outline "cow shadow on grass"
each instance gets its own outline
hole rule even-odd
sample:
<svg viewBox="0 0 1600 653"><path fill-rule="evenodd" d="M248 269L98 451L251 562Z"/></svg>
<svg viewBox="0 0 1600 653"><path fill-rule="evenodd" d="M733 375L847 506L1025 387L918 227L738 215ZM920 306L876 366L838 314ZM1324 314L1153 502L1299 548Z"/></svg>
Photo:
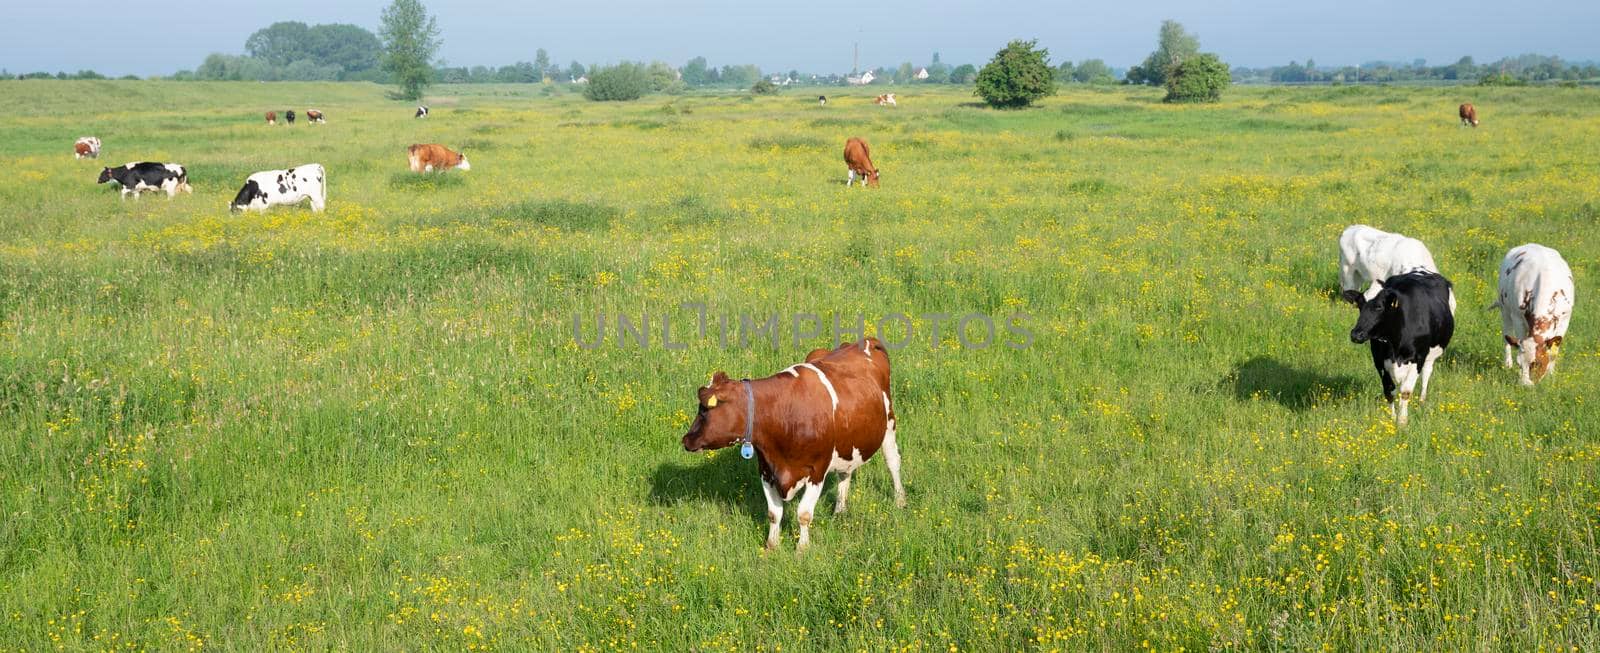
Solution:
<svg viewBox="0 0 1600 653"><path fill-rule="evenodd" d="M653 505L666 506L687 503L715 503L734 511L746 513L752 521L765 522L765 504L759 489L759 476L754 461L743 460L734 450L720 452L709 460L698 464L661 463L652 474L649 499Z"/></svg>
<svg viewBox="0 0 1600 653"><path fill-rule="evenodd" d="M1363 379L1350 375L1329 375L1284 364L1270 357L1256 357L1237 364L1224 383L1231 384L1235 398L1240 401L1263 399L1274 401L1293 411L1300 412L1322 404L1336 403L1360 394L1363 388ZM1368 381L1376 382L1376 376Z"/></svg>

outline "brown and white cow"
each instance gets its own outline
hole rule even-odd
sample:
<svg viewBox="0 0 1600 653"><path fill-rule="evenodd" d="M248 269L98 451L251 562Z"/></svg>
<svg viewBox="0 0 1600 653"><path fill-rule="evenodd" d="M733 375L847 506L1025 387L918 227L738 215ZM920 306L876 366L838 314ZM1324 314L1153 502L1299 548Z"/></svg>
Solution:
<svg viewBox="0 0 1600 653"><path fill-rule="evenodd" d="M1473 127L1477 127L1479 123L1474 105L1470 103L1462 103L1458 109L1458 114L1463 126L1469 125Z"/></svg>
<svg viewBox="0 0 1600 653"><path fill-rule="evenodd" d="M308 109L305 115L309 123L325 123L325 116L320 110Z"/></svg>
<svg viewBox="0 0 1600 653"><path fill-rule="evenodd" d="M89 136L85 136L76 140L74 146L75 159L92 158L97 158L101 148L101 141L97 137Z"/></svg>
<svg viewBox="0 0 1600 653"><path fill-rule="evenodd" d="M1494 305L1501 311L1504 340L1506 344L1504 363L1506 367L1520 367L1520 383L1530 386L1547 374L1553 374L1555 362L1551 354L1558 353L1571 319L1575 300L1575 286L1572 271L1558 251L1548 247L1530 243L1509 250L1500 267L1497 299Z"/></svg>
<svg viewBox="0 0 1600 653"><path fill-rule="evenodd" d="M897 106L897 104L894 93L886 94L878 95L875 100L875 104L882 106Z"/></svg>
<svg viewBox="0 0 1600 653"><path fill-rule="evenodd" d="M266 121L268 125L275 125L277 121L277 113L274 111L268 111L265 115Z"/></svg>
<svg viewBox="0 0 1600 653"><path fill-rule="evenodd" d="M451 150L439 144L413 144L408 149L410 168L413 172L429 172L454 168L462 170L470 170L470 164L465 155Z"/></svg>
<svg viewBox="0 0 1600 653"><path fill-rule="evenodd" d="M859 175L862 179L863 186L879 188L879 170L870 159L870 148L864 140L858 137L852 137L847 140L844 152L844 160L848 167L847 187L851 185Z"/></svg>
<svg viewBox="0 0 1600 653"><path fill-rule="evenodd" d="M894 486L896 506L905 507L890 382L890 361L882 343L871 337L830 350L816 349L802 362L766 378L733 380L719 370L707 385L697 390L698 413L681 443L690 452L740 445L757 459L768 509L769 529L765 545L769 550L777 546L785 502L800 494L798 551L809 546L809 528L828 473L840 475L834 513L845 511L852 474L881 448Z"/></svg>

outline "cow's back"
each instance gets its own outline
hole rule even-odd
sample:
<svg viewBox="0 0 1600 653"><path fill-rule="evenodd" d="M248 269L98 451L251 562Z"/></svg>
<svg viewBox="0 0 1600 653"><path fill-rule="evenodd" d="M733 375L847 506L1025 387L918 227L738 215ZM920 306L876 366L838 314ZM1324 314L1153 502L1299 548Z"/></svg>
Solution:
<svg viewBox="0 0 1600 653"><path fill-rule="evenodd" d="M1565 336L1575 300L1575 288L1570 267L1556 250L1532 243L1511 249L1500 268L1498 305L1501 309L1503 334L1518 340L1536 335L1544 339Z"/></svg>

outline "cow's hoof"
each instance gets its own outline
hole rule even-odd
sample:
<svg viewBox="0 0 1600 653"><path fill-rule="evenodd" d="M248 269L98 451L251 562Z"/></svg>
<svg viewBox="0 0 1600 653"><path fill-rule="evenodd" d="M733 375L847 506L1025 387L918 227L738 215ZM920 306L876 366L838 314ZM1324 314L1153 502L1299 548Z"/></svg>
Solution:
<svg viewBox="0 0 1600 653"><path fill-rule="evenodd" d="M902 495L895 498L895 506L898 508L903 509L907 507L907 499Z"/></svg>

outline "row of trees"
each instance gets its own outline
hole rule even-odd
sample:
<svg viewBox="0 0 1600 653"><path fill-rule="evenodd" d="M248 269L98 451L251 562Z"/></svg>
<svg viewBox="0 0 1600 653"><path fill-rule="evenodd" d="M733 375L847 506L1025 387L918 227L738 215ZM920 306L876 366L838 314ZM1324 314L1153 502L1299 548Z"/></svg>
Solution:
<svg viewBox="0 0 1600 653"><path fill-rule="evenodd" d="M1070 62L1051 67L1047 50L1037 47L1037 42L1017 40L1007 44L977 75L975 93L990 105L999 108L1021 108L1055 92L1056 84L1066 79L1075 81L1109 83L1112 78L1110 70L1100 60L1088 60L1074 67ZM1130 70L1127 78L1130 83L1159 84L1167 88L1166 102L1210 102L1219 100L1221 93L1230 83L1229 67L1213 54L1200 52L1198 38L1187 32L1177 22L1169 20L1162 24L1158 38L1158 47L1139 65Z"/></svg>
<svg viewBox="0 0 1600 653"><path fill-rule="evenodd" d="M1580 81L1600 78L1600 66L1594 62L1572 63L1563 61L1560 57L1527 54L1503 59L1480 66L1468 55L1451 64L1430 66L1425 59L1416 59L1410 62L1370 62L1358 66L1320 67L1310 58L1303 64L1293 60L1287 65L1252 69L1236 68L1233 73L1236 82L1259 83L1293 83L1447 81L1496 81L1509 79L1521 82Z"/></svg>

